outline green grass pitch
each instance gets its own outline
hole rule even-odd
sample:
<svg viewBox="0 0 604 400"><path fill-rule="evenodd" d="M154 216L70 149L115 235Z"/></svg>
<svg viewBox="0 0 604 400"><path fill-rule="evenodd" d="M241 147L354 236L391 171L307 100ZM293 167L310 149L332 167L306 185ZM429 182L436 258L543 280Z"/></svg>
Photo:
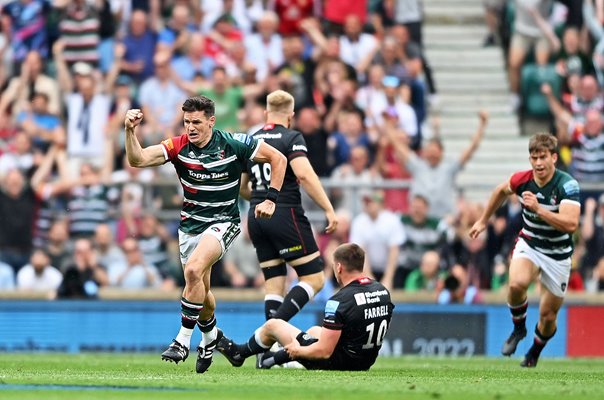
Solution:
<svg viewBox="0 0 604 400"><path fill-rule="evenodd" d="M369 372L336 372L289 369L255 370L251 359L242 368L233 368L218 354L209 371L201 375L194 373L195 353L183 364L175 365L160 361L159 355L121 354L0 354L0 399L62 399L125 399L132 400L175 399L179 400L192 399L240 399L249 400L324 399L328 400L351 399L457 399L528 400L551 399L604 399L604 359L543 359L537 368L528 370L519 367L520 358L381 358Z"/></svg>

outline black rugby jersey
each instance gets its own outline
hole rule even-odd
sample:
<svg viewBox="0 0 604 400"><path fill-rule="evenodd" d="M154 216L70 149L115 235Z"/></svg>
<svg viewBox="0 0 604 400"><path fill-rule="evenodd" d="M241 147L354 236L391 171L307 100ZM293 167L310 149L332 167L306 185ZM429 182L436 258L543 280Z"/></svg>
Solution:
<svg viewBox="0 0 604 400"><path fill-rule="evenodd" d="M254 139L263 140L278 150L287 157L288 163L277 206L281 206L288 207L301 205L301 197L298 180L288 162L298 157L307 157L307 149L305 141L302 134L297 131L288 129L282 125L270 124L266 124L263 128L259 130L252 135ZM252 196L250 201L251 205L256 205L264 201L270 184L271 172L271 167L269 163L259 163L249 160L247 163L247 172L252 183Z"/></svg>
<svg viewBox="0 0 604 400"><path fill-rule="evenodd" d="M380 283L367 277L361 277L348 284L330 298L326 304L323 325L324 329L341 330L342 332L334 354L339 351L344 352L352 364L350 369L366 370L375 362L391 320L394 307L391 300L389 291Z"/></svg>

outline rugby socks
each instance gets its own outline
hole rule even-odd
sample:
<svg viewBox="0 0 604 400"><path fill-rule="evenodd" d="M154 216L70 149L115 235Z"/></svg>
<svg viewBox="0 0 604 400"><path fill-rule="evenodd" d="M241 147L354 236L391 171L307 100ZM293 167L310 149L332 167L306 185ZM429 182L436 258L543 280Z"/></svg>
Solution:
<svg viewBox="0 0 604 400"><path fill-rule="evenodd" d="M255 332L250 338L247 343L243 344L237 344L236 347L237 352L242 356L240 357L246 358L256 354L262 353L268 350L272 346L263 344L260 338L260 327Z"/></svg>
<svg viewBox="0 0 604 400"><path fill-rule="evenodd" d="M315 293L313 288L307 283L302 281L293 287L285 297L282 304L278 309L274 317L274 318L281 319L288 322L292 317L302 309L302 307L312 299Z"/></svg>
<svg viewBox="0 0 604 400"><path fill-rule="evenodd" d="M203 304L195 303L189 301L183 297L181 299L181 322L182 326L176 338L176 340L182 345L190 349L190 343L191 337L200 313L203 308Z"/></svg>
<svg viewBox="0 0 604 400"><path fill-rule="evenodd" d="M528 305L528 299L526 299L519 305L514 305L508 304L508 306L512 315L512 319L514 324L514 330L527 330L525 325L526 321L526 317Z"/></svg>
<svg viewBox="0 0 604 400"><path fill-rule="evenodd" d="M197 325L199 329L202 333L202 339L200 343L200 347L204 347L216 339L217 335L216 320L214 313L209 319L203 320L198 320Z"/></svg>
<svg viewBox="0 0 604 400"><path fill-rule="evenodd" d="M267 294L264 299L265 315L266 320L268 320L275 317L275 315L285 299L283 297L275 294Z"/></svg>
<svg viewBox="0 0 604 400"><path fill-rule="evenodd" d="M539 330L536 324L534 335L534 340L533 344L529 350L529 353L533 355L533 357L538 358L541 352L547 343L555 334L556 330L549 336L544 336Z"/></svg>
<svg viewBox="0 0 604 400"><path fill-rule="evenodd" d="M262 366L265 368L270 368L276 365L280 365L284 364L293 360L284 349L283 349L271 354L271 355L262 359Z"/></svg>

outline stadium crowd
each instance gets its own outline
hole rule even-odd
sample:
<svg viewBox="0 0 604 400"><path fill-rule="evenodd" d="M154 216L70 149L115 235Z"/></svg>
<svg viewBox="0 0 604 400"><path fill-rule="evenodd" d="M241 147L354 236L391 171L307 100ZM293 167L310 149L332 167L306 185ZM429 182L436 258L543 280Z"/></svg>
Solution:
<svg viewBox="0 0 604 400"><path fill-rule="evenodd" d="M464 200L455 184L455 177L476 150L488 126L488 113L478 112L476 132L462 155L446 155L440 138L429 129L428 110L439 99L421 35L423 16L421 0L231 0L219 1L197 0L2 0L0 128L0 290L48 291L62 297L95 297L101 287L169 290L183 284L176 242L182 189L169 166L142 170L130 167L124 156L124 116L127 109L141 108L145 116L139 139L146 146L182 132L181 104L189 95L204 94L216 102L216 128L234 132L253 132L263 125L265 94L280 88L292 93L296 100L295 128L304 134L311 164L320 177L364 187L360 193L345 186L329 190L341 221L333 235L317 235L326 260L340 243L355 242L366 250L369 271L389 289L432 290L438 302L480 302L480 290L497 290L505 286L509 255L521 223L520 204L513 200L500 209L485 234L471 240L466 233L481 213L482 205ZM506 51L514 108L522 105L520 72L529 46L536 43L535 63L554 66L560 85L545 80L540 89L555 118L558 138L572 150L563 152L567 167L582 182L603 182L604 140L602 118L604 2L585 0L584 13L576 8L581 1L524 0L510 1L486 1L487 22L492 32L484 44L501 43ZM576 290L604 290L604 197L596 190L585 195L583 223L577 236L576 268L569 287ZM253 248L245 230L234 246L214 268L212 286L259 287L263 281ZM372 190L370 184L391 179L409 180L408 188ZM515 20L506 12L515 4Z"/></svg>

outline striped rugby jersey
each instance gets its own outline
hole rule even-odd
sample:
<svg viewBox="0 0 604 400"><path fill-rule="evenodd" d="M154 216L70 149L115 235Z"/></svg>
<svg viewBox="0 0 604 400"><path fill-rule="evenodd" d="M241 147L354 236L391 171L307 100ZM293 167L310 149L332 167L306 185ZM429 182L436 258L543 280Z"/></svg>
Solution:
<svg viewBox="0 0 604 400"><path fill-rule="evenodd" d="M229 222L240 223L238 204L241 172L245 170L245 162L256 155L260 142L250 136L238 133L233 134L219 130L213 128L212 137L206 146L200 148L189 142L187 134L183 134L177 137L167 139L161 142L166 160L173 163L184 192L184 197L181 215L180 230L186 233L195 234L201 233L211 225L215 223Z"/></svg>
<svg viewBox="0 0 604 400"><path fill-rule="evenodd" d="M541 206L557 214L560 204L567 202L580 205L579 198L580 191L578 182L568 174L556 169L552 179L543 187L539 187L533 178L532 170L517 172L510 179L510 188L518 197L522 207L523 226L519 236L523 238L530 247L555 260L562 260L571 257L573 250L572 234L559 231L542 220L534 213L524 207L522 196L523 191L529 191L535 194Z"/></svg>

